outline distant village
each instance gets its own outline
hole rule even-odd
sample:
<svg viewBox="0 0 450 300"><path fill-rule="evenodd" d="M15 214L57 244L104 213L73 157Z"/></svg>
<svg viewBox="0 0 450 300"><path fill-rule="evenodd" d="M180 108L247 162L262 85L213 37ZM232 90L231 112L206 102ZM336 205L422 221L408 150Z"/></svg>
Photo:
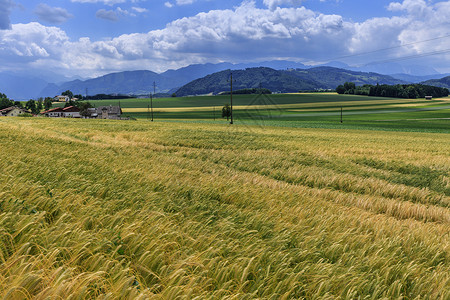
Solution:
<svg viewBox="0 0 450 300"><path fill-rule="evenodd" d="M10 100L4 94L0 94L1 103L0 110L0 117L37 116L55 118L72 118L95 119L129 120L126 118L122 118L122 110L120 106L106 106L92 107L89 102L76 102L80 99L70 95L59 95L52 98L46 98L45 101L41 100L37 101L31 100L25 103L25 107L21 102ZM51 108L54 102L65 103L64 107Z"/></svg>

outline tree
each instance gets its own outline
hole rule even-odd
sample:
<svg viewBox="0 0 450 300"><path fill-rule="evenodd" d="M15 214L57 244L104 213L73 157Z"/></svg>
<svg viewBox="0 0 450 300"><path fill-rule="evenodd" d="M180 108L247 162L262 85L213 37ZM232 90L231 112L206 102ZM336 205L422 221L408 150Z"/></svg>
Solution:
<svg viewBox="0 0 450 300"><path fill-rule="evenodd" d="M44 100L43 106L44 104L44 109L47 110L51 109L53 100L54 99L50 97L46 97Z"/></svg>
<svg viewBox="0 0 450 300"><path fill-rule="evenodd" d="M43 99L44 98L40 97L37 102L36 107L36 108L39 113L43 108Z"/></svg>
<svg viewBox="0 0 450 300"><path fill-rule="evenodd" d="M408 86L406 89L408 96L408 98L413 99L414 99L418 98L419 94L418 93L414 87L415 86Z"/></svg>
<svg viewBox="0 0 450 300"><path fill-rule="evenodd" d="M70 100L71 99L73 98L73 93L69 90L68 90L64 92L63 91L62 96L68 96Z"/></svg>
<svg viewBox="0 0 450 300"><path fill-rule="evenodd" d="M336 89L336 92L339 94L344 94L345 92L346 91L344 86L343 85L339 85Z"/></svg>
<svg viewBox="0 0 450 300"><path fill-rule="evenodd" d="M356 87L355 83L351 82L345 82L344 85L345 90L347 91L351 90L355 90L356 88Z"/></svg>
<svg viewBox="0 0 450 300"><path fill-rule="evenodd" d="M6 95L2 93L0 93L0 109L8 108L9 107L14 105L14 102L9 99L8 99Z"/></svg>
<svg viewBox="0 0 450 300"><path fill-rule="evenodd" d="M31 99L26 103L25 107L29 110L34 114L36 114L40 112L37 110L36 101Z"/></svg>
<svg viewBox="0 0 450 300"><path fill-rule="evenodd" d="M224 105L222 109L222 118L226 117L228 121L231 116L231 107L228 103Z"/></svg>
<svg viewBox="0 0 450 300"><path fill-rule="evenodd" d="M5 96L7 95L1 94L0 97L0 109L8 108L9 107L14 105L14 102L10 100ZM4 96L6 97L1 97Z"/></svg>
<svg viewBox="0 0 450 300"><path fill-rule="evenodd" d="M77 106L77 103L74 101L72 100L68 100L70 101L66 102L64 108L71 106Z"/></svg>
<svg viewBox="0 0 450 300"><path fill-rule="evenodd" d="M89 115L88 109L93 107L90 102L83 102L79 104L80 111L80 115L84 117L90 116Z"/></svg>

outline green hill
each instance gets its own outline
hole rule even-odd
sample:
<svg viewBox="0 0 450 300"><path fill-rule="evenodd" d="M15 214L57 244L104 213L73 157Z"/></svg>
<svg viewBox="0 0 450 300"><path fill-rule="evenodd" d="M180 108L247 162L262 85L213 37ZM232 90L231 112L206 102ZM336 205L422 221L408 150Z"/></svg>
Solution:
<svg viewBox="0 0 450 300"><path fill-rule="evenodd" d="M438 87L447 88L449 88L450 90L450 76L448 76L441 79L434 79L423 82L422 84L426 85L430 85Z"/></svg>
<svg viewBox="0 0 450 300"><path fill-rule="evenodd" d="M273 92L297 92L300 90L313 90L321 87L320 83L311 79L300 78L288 72L275 70L270 68L261 67L257 68L250 68L243 70L227 70L215 73L193 81L183 86L176 92L177 96L197 95L208 94L212 93L216 94L230 90L230 74L232 71L233 77L233 89L237 90L262 87L270 90Z"/></svg>
<svg viewBox="0 0 450 300"><path fill-rule="evenodd" d="M374 73L360 72L331 67L316 67L318 68L305 69L296 69L289 72L303 79L311 79L321 83L322 87L328 89L335 89L337 86L346 82L354 82L357 86L361 86L365 84L369 84L373 85L380 84L386 84L391 85L400 84L404 84L407 82L391 77L391 76Z"/></svg>
<svg viewBox="0 0 450 300"><path fill-rule="evenodd" d="M233 87L235 90L242 89L248 89L260 87L268 89L274 92L280 92L285 93L309 90L326 89L335 89L337 86L346 82L354 82L358 85L371 84L401 84L406 83L400 80L395 79L390 76L373 73L356 72L332 67L320 67L308 69L275 70L270 68L261 67L257 68L248 68L244 70L228 70L215 73L193 81L183 86L176 92L177 96L198 95L214 93L215 94L230 90L230 84L229 80L231 71L233 74Z"/></svg>

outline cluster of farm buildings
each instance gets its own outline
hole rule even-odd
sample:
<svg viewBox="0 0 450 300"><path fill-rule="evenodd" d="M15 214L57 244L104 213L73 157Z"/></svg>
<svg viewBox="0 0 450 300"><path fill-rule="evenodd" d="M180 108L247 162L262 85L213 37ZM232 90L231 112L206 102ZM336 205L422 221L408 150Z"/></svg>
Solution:
<svg viewBox="0 0 450 300"><path fill-rule="evenodd" d="M67 118L78 118L101 119L121 119L122 109L118 106L102 106L95 108L88 108L86 113L83 117L80 113L80 109L74 106L70 106L65 108L56 108L45 111L41 113L47 117L55 117L59 118L63 117Z"/></svg>
<svg viewBox="0 0 450 300"><path fill-rule="evenodd" d="M64 108L60 107L51 109L40 113L41 117L42 116L57 118L77 118L100 119L113 119L120 120L122 112L120 106L102 106L95 108L88 108L86 112L82 116L81 111L78 107L74 106L70 106ZM27 114L31 114L31 112L23 108L13 106L0 110L0 116L8 116L13 117L22 115Z"/></svg>

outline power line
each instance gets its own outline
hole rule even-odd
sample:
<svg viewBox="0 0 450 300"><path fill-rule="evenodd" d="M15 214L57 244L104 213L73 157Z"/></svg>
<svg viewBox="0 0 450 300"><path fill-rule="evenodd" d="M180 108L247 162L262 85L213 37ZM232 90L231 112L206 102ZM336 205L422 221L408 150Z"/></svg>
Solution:
<svg viewBox="0 0 450 300"><path fill-rule="evenodd" d="M392 47L384 48L376 50L364 52L353 54L337 57L330 59L330 61L340 59L354 57L369 54L371 54L384 51L396 49L404 47L422 43L448 38L450 37L450 34L447 34L447 35L439 37L429 39L410 43Z"/></svg>
<svg viewBox="0 0 450 300"><path fill-rule="evenodd" d="M401 57L389 59L378 61L372 62L367 64L359 65L362 66L367 66L373 64L379 64L392 62L406 60L423 57L437 55L441 54L450 53L450 49L444 49L446 50L442 50L430 52L408 56Z"/></svg>

